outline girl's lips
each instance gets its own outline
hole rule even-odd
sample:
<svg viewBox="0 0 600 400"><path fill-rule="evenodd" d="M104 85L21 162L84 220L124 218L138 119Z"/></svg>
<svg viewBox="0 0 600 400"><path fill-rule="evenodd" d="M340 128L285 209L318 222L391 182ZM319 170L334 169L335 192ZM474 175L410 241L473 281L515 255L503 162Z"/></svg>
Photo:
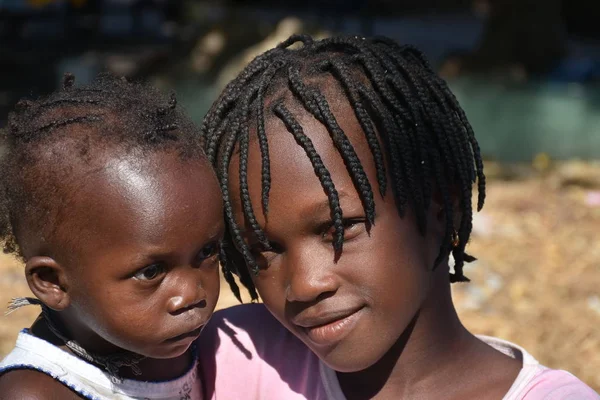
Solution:
<svg viewBox="0 0 600 400"><path fill-rule="evenodd" d="M361 317L363 308L361 308L324 324L301 328L306 332L309 339L317 345L324 346L336 344L342 340L354 329Z"/></svg>

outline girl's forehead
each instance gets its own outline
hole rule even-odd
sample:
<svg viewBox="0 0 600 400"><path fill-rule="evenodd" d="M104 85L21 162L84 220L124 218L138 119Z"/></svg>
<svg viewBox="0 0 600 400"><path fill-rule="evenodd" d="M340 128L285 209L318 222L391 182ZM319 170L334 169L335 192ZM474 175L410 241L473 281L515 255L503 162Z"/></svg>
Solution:
<svg viewBox="0 0 600 400"><path fill-rule="evenodd" d="M361 164L365 167L372 161L370 157L366 157L369 153L368 143L364 132L357 118L354 110L347 99L334 91L325 94L333 119L333 123L340 131L336 133L331 132L325 124L300 105L293 103L287 107L301 128L304 135L308 137L314 146L317 153L323 158L328 158L333 155L341 158L340 151L336 146L333 140L333 135L345 135L359 157ZM266 132L269 143L273 142L284 141L288 144L292 142L296 144L297 149L292 150L290 146L279 146L279 150L285 153L293 151L306 154L302 148L295 139L293 134L289 132L282 120L273 114L266 122Z"/></svg>
<svg viewBox="0 0 600 400"><path fill-rule="evenodd" d="M265 120L265 128L267 137L271 184L269 213L277 213L278 202L288 209L294 202L311 199L317 202L328 201L312 161L307 152L287 129L282 120L273 115ZM327 170L338 192L347 194L345 202L359 196L339 150L334 143L327 127L300 106L294 105L288 107L314 148L314 152ZM375 165L363 131L349 103L342 101L331 101L331 108L339 126L348 138L371 184L377 184ZM263 157L254 127L249 134L255 138L250 141L248 151L247 180L252 203L257 215L261 215L261 198ZM234 205L241 210L240 186L240 161L239 154L236 150L229 167L230 179L229 184Z"/></svg>
<svg viewBox="0 0 600 400"><path fill-rule="evenodd" d="M294 138L293 134L288 130L282 120L273 110L277 104L281 104L289 110L295 120L300 126L303 132L313 143L327 137L327 142L333 144L331 137L332 133L328 131L327 126L323 122L318 120L294 94L286 87L280 91L278 96L265 100L265 129L269 142L282 136ZM321 76L316 78L311 82L313 86L325 99L333 117L333 123L339 127L348 138L354 147L368 146L365 135L348 97L337 80L330 76ZM258 122L255 117L250 126L250 140L256 139Z"/></svg>

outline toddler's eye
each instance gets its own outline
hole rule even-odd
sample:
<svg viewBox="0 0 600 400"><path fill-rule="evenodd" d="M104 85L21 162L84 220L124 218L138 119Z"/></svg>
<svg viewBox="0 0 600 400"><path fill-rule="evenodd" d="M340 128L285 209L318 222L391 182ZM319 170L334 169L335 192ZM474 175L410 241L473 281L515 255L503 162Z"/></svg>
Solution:
<svg viewBox="0 0 600 400"><path fill-rule="evenodd" d="M164 272L164 267L160 264L152 264L142 269L135 274L134 278L141 281L150 281L155 279L159 276Z"/></svg>

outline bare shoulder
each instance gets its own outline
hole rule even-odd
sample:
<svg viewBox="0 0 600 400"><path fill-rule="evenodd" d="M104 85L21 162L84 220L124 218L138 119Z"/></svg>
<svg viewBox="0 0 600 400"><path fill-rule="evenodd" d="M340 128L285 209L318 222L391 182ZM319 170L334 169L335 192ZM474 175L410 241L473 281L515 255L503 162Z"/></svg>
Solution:
<svg viewBox="0 0 600 400"><path fill-rule="evenodd" d="M77 394L50 376L35 370L15 370L6 373L0 376L0 399L5 400L59 400L82 399Z"/></svg>

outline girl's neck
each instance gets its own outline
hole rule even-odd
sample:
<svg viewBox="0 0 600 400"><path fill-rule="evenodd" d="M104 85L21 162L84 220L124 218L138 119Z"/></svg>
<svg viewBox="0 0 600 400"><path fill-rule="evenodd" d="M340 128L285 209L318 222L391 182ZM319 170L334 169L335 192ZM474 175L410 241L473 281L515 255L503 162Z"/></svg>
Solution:
<svg viewBox="0 0 600 400"><path fill-rule="evenodd" d="M448 398L443 393L435 395L436 388L444 388L444 381L448 381L451 387L464 367L457 367L467 358L473 355L475 349L479 349L481 342L467 331L460 321L453 305L447 276L437 272L429 296L409 326L395 344L381 360L365 370L353 373L337 373L340 385L348 400L378 397L383 398Z"/></svg>
<svg viewBox="0 0 600 400"><path fill-rule="evenodd" d="M141 375L134 374L132 369L127 367L121 367L119 370L119 377L125 379L131 379L145 381L162 381L175 379L186 373L189 369L193 361L193 355L190 349L180 356L172 359L160 359L146 358L141 360L137 365L141 371ZM68 337L74 340L85 349L90 352L97 354L104 355L117 352L122 350L105 341L97 335L87 332L83 332L65 321L60 321L61 330L65 329ZM60 338L57 337L49 328L45 320L40 316L34 323L31 328L32 334L45 340L51 343L74 356L79 356L71 351Z"/></svg>

